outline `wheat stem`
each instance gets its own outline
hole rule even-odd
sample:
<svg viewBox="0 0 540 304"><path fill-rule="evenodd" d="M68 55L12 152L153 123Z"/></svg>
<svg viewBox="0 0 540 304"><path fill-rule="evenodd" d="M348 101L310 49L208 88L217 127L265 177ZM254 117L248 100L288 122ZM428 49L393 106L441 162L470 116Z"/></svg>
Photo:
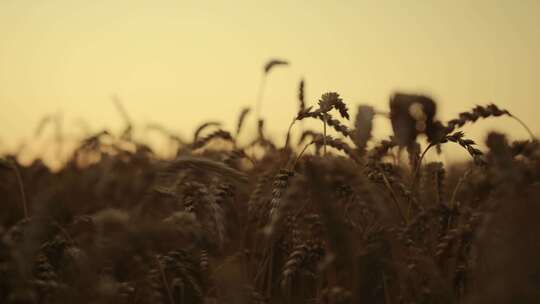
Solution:
<svg viewBox="0 0 540 304"><path fill-rule="evenodd" d="M451 211L454 210L456 197L459 190L465 180L469 175L472 171L472 169L468 169L460 178L457 183L455 188L454 189L450 200L449 207ZM451 212L449 217L448 220L447 226L450 227L453 219L452 217L453 213Z"/></svg>
<svg viewBox="0 0 540 304"><path fill-rule="evenodd" d="M263 74L263 75L260 82L257 94L256 107L255 106L256 117L256 121L258 124L258 122L261 118L261 113L262 101L265 87L266 83L266 74Z"/></svg>
<svg viewBox="0 0 540 304"><path fill-rule="evenodd" d="M400 206L398 201L397 196L392 187L386 176L382 170L381 171L381 175L383 179L385 186L387 187L396 206L400 216L406 225L408 223L407 219L403 212L403 211Z"/></svg>
<svg viewBox="0 0 540 304"><path fill-rule="evenodd" d="M452 208L454 207L457 194L461 186L465 180L469 175L472 171L472 169L468 169L458 181L455 188L454 189L451 198L449 206Z"/></svg>
<svg viewBox="0 0 540 304"><path fill-rule="evenodd" d="M285 146L284 150L288 150L287 149L289 145L290 139L290 134L293 126L297 120L296 117L294 117L288 128L286 136Z"/></svg>
<svg viewBox="0 0 540 304"><path fill-rule="evenodd" d="M323 133L324 137L323 138L323 155L326 156L327 149L326 146L326 139L327 135L326 124L326 117L324 116L322 116L323 122Z"/></svg>
<svg viewBox="0 0 540 304"><path fill-rule="evenodd" d="M531 138L532 141L536 141L537 140L536 138L528 126L520 119L518 117L511 114L508 115L511 117L519 123L528 133Z"/></svg>
<svg viewBox="0 0 540 304"><path fill-rule="evenodd" d="M308 147L314 143L313 141L309 143L304 146L304 147L297 157L293 163L291 167L293 169L295 168L297 163L300 159Z"/></svg>
<svg viewBox="0 0 540 304"><path fill-rule="evenodd" d="M158 257L156 255L155 259L156 258L157 265L160 272L163 283L165 288L168 295L169 300L170 304L175 304L174 299L172 295L171 291L166 278L165 274Z"/></svg>
<svg viewBox="0 0 540 304"><path fill-rule="evenodd" d="M382 272L383 287L385 302L385 304L391 304L391 300L387 284L387 279L384 270Z"/></svg>
<svg viewBox="0 0 540 304"><path fill-rule="evenodd" d="M27 219L29 216L27 206L27 201L24 187L22 179L20 172L16 163L12 161L10 161L10 163L11 167L15 174L17 181L21 197L21 201L23 209L24 218Z"/></svg>
<svg viewBox="0 0 540 304"><path fill-rule="evenodd" d="M425 148L420 157L417 164L413 175L413 179L412 190L414 191L419 179L421 164L422 166L422 162L426 154L435 144L431 143Z"/></svg>

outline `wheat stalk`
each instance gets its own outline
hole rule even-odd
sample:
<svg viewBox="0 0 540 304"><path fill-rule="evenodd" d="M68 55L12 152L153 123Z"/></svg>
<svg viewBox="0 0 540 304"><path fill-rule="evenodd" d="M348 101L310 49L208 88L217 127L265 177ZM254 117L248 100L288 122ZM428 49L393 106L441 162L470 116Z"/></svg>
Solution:
<svg viewBox="0 0 540 304"><path fill-rule="evenodd" d="M220 129L211 133L204 137L199 139L192 144L192 149L195 150L203 147L213 140L218 139L220 139L234 143L234 140L232 136L229 132Z"/></svg>
<svg viewBox="0 0 540 304"><path fill-rule="evenodd" d="M24 187L24 186L20 172L20 171L16 162L17 161L2 159L0 157L0 168L3 167L12 170L16 178L19 189L20 197L21 195L21 204L22 206L24 219L28 219L29 215L27 205L26 193Z"/></svg>
<svg viewBox="0 0 540 304"><path fill-rule="evenodd" d="M483 118L483 119L491 117L507 116L512 118L518 122L529 134L532 140L536 140L535 136L526 124L520 119L505 109L500 109L497 105L493 104L489 104L485 106L478 105L469 112L461 112L458 118L450 120L447 127L447 134L453 132L455 129L463 127L467 123L475 123L478 119Z"/></svg>
<svg viewBox="0 0 540 304"><path fill-rule="evenodd" d="M250 112L252 110L248 107L247 107L243 109L242 110L237 121L236 136L235 136L237 139L242 129L242 127L247 116Z"/></svg>
<svg viewBox="0 0 540 304"><path fill-rule="evenodd" d="M298 95L299 104L299 108L298 112L300 112L304 111L306 107L305 102L305 82L302 78L299 84Z"/></svg>
<svg viewBox="0 0 540 304"><path fill-rule="evenodd" d="M415 189L419 178L420 168L423 160L427 152L434 146L448 142L453 142L458 144L465 149L473 159L476 165L485 165L485 161L483 158L483 152L473 146L477 143L472 140L464 138L464 132L459 131L452 134L444 136L439 142L435 143L430 143L424 150L421 155L414 173L413 178L413 189Z"/></svg>
<svg viewBox="0 0 540 304"><path fill-rule="evenodd" d="M256 114L256 119L257 121L261 120L261 112L262 102L264 91L266 84L267 77L269 73L274 67L279 66L285 66L289 65L289 62L284 60L278 59L271 59L264 65L263 74L260 85L259 86L257 97L255 110Z"/></svg>
<svg viewBox="0 0 540 304"><path fill-rule="evenodd" d="M201 133L206 129L210 127L220 127L221 125L221 123L220 122L212 121L202 123L199 127L198 126L195 130L193 138L193 142L194 142L198 141Z"/></svg>
<svg viewBox="0 0 540 304"><path fill-rule="evenodd" d="M216 173L225 177L227 177L237 181L246 182L248 177L243 173L230 167L223 163L211 160L206 158L201 157L183 156L185 157L180 157L173 161L166 170L171 173L175 173L182 170L187 169L192 169L199 170L203 172L207 171Z"/></svg>

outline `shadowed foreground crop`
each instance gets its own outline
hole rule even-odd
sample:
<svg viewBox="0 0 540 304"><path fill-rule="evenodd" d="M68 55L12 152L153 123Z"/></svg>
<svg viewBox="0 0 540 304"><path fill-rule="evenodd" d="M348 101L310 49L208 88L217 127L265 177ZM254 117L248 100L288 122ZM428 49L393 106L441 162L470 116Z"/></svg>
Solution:
<svg viewBox="0 0 540 304"><path fill-rule="evenodd" d="M0 303L8 303L360 303L537 303L540 299L540 182L540 145L531 133L531 140L509 142L504 134L492 133L486 135L487 151L480 151L463 130L476 120L513 114L494 105L478 106L445 123L436 119L436 103L427 96L396 94L391 98L388 113L380 113L369 106L359 105L356 117L350 118L348 105L334 92L323 94L316 105L304 100L302 81L299 92L299 111L289 128L303 131L299 140L289 134L277 143L266 138L262 119L257 137L245 145L236 140L250 109L242 110L235 132L224 131L215 121L203 124L189 143L155 125L178 147L175 159L161 159L148 146L132 139L130 123L119 137L104 131L84 139L63 167L53 172L38 159L29 165L20 165L15 155L6 155L0 164L0 191L2 210L0 214ZM471 158L467 163L449 166L425 160L426 153L439 153L447 145L460 145ZM383 140L371 138L373 117L379 115L390 118L395 136ZM303 130L298 120L319 120L320 129ZM421 146L418 139L428 142Z"/></svg>

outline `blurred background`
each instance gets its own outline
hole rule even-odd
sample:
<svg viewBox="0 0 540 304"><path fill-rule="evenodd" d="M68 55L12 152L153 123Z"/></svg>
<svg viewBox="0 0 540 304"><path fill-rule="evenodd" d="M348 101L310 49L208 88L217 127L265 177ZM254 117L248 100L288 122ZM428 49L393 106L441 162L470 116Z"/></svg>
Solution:
<svg viewBox="0 0 540 304"><path fill-rule="evenodd" d="M358 104L368 104L387 112L389 95L397 91L427 94L439 102L438 118L448 120L478 104L496 103L525 121L536 135L540 132L540 92L537 73L540 69L540 28L537 23L540 0L438 1L428 0L404 1L300 1L76 0L0 0L0 153L16 151L24 146L22 157L30 158L37 153L45 153L54 137L52 130L44 129L38 138L35 133L40 120L47 115L61 117L66 140L76 140L105 128L120 133L124 123L112 100L118 96L135 125L135 134L152 142L158 150L163 143L143 130L148 123L157 123L190 139L194 128L204 121L217 120L232 130L242 106L254 106L266 61L273 58L287 59L291 65L273 69L267 79L262 109L268 131L274 139L282 139L297 108L297 92L300 79L305 78L307 102L314 104L323 92L338 91L354 112ZM482 143L487 130L505 131L513 138L528 138L526 131L510 118L483 121L464 129L470 138ZM381 139L391 133L390 123L381 118L375 128L376 138ZM449 149L445 159L467 157L463 151ZM244 133L246 138L255 133L254 129ZM255 126L253 114L247 126Z"/></svg>

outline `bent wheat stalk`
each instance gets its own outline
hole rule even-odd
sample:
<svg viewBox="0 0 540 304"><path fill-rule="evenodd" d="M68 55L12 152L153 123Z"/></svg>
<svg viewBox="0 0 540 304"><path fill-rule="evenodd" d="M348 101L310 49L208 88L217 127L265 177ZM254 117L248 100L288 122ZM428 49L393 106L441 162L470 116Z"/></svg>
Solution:
<svg viewBox="0 0 540 304"><path fill-rule="evenodd" d="M485 161L482 158L483 152L473 146L477 143L472 140L464 138L464 132L459 131L450 135L446 135L441 141L434 143L430 143L424 150L421 155L419 159L413 175L413 184L412 189L414 190L418 182L420 170L422 163L422 161L429 150L436 145L441 144L448 142L453 142L458 144L464 148L470 154L473 159L475 164L480 165L484 164Z"/></svg>

